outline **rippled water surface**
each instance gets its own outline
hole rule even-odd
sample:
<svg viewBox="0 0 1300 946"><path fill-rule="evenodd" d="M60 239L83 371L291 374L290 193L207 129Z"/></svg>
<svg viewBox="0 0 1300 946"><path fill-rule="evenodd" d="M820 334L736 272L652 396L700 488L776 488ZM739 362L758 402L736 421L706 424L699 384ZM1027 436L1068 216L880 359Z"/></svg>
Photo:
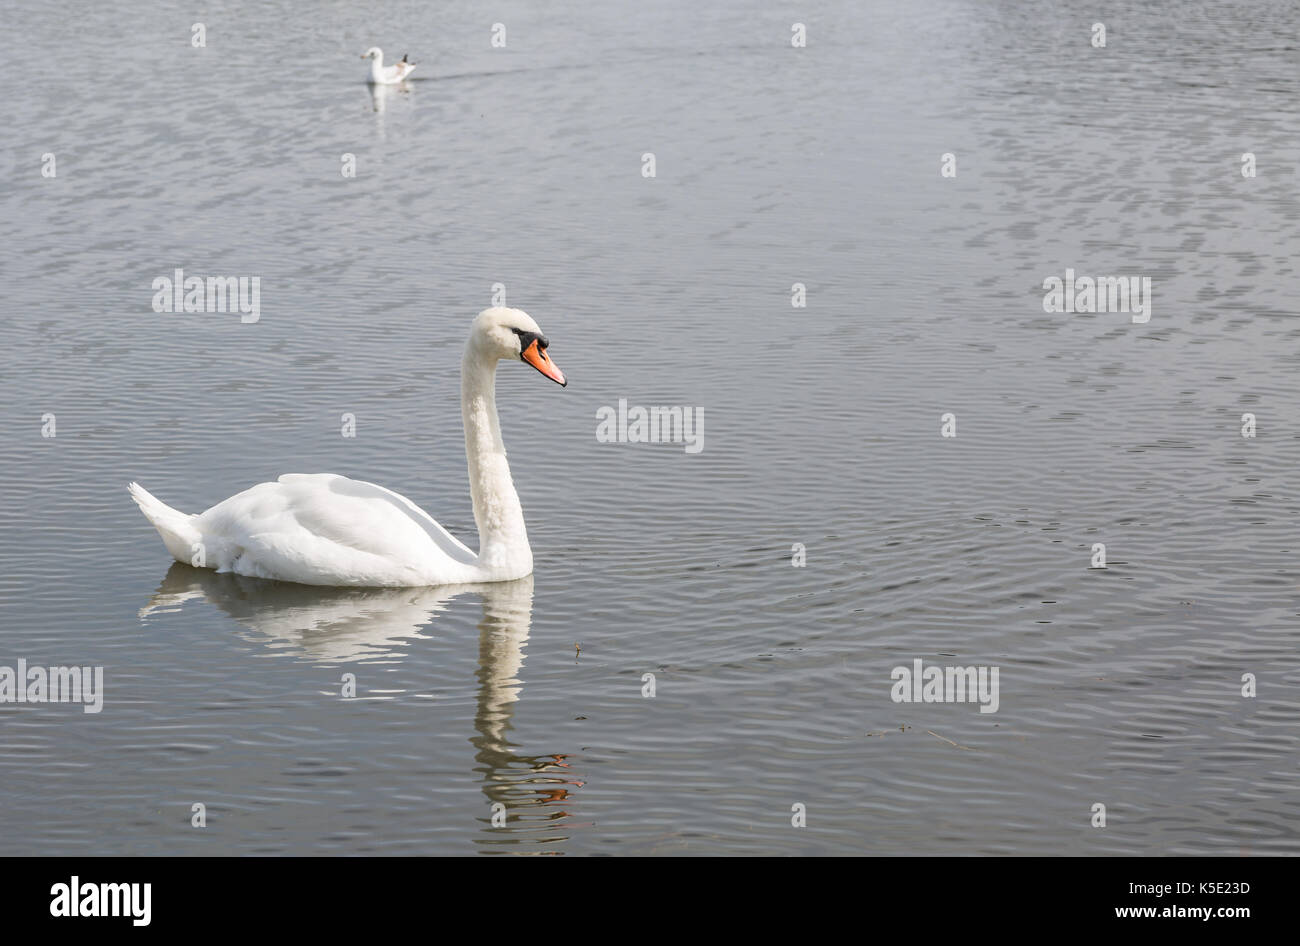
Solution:
<svg viewBox="0 0 1300 946"><path fill-rule="evenodd" d="M229 3L205 12L206 48L191 47L192 4L8 5L0 210L4 345L0 358L0 664L103 665L106 705L97 716L68 705L0 705L0 853L785 854L1292 854L1300 852L1297 508L1300 195L1300 12L1290 3L1145 3L1098 13L1062 3L956 1L816 4L808 9L673 3L332 4ZM131 479L191 513L282 472L338 472L398 489L475 546L458 409L460 347L497 282L542 325L571 384L562 390L522 366L502 365L497 400L537 564L532 578L494 586L350 592L281 585L175 566L123 488ZM261 278L261 317L153 312L151 281L175 270ZM925 663L1000 667L1000 709L891 701L892 668ZM1042 281L1065 272L1152 277L1153 315L1044 313ZM598 443L595 412L617 402L702 408L706 447ZM358 54L374 43L420 64L408 86L371 95ZM1109 568L1089 569L1094 543L1105 543ZM490 47L492 22L507 25L507 48ZM1096 19L1107 22L1107 47L1088 43ZM796 18L808 26L807 48L789 42ZM939 175L941 154L956 155L957 177ZM939 436L945 412L956 414L957 438ZM340 436L341 414L356 415L357 437Z"/></svg>

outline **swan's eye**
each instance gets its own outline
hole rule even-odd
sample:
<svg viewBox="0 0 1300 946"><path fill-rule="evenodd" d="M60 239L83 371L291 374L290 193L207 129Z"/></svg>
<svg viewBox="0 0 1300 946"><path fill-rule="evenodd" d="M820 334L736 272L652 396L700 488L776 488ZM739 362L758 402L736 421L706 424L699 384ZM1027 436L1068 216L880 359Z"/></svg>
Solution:
<svg viewBox="0 0 1300 946"><path fill-rule="evenodd" d="M515 333L520 339L521 353L527 350L534 341L536 341L540 349L544 350L549 347L549 341L542 335L517 328L511 328L511 331Z"/></svg>

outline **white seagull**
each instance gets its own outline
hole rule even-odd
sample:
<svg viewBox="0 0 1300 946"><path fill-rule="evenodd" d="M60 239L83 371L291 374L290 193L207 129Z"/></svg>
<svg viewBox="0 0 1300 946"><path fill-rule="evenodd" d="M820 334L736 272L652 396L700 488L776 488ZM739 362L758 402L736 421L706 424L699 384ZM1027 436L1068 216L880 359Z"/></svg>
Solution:
<svg viewBox="0 0 1300 946"><path fill-rule="evenodd" d="M383 62L383 51L378 47L371 47L360 57L364 59L371 59L371 64L368 79L368 83L380 85L394 85L399 83L409 76L415 68L415 64L408 61L408 55L404 54L402 60L390 66L385 66Z"/></svg>

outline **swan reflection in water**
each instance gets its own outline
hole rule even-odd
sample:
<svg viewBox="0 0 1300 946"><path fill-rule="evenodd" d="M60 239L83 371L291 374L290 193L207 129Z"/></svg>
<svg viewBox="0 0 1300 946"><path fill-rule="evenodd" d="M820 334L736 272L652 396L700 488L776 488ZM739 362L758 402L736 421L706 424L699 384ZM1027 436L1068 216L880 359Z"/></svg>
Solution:
<svg viewBox="0 0 1300 946"><path fill-rule="evenodd" d="M479 819L485 827L479 843L502 853L518 853L521 842L556 844L567 839L557 833L571 816L564 806L581 782L570 773L565 754L530 756L517 754L509 735L523 683L520 674L531 625L533 576L513 581L412 588L329 588L255 579L174 563L140 615L142 619L181 608L187 601L202 598L254 633L240 636L279 652L317 663L368 663L401 661L403 643L432 638L430 624L459 595L477 595L482 600L474 734L469 740L475 748L476 770L490 807ZM505 812L506 826L492 827L492 810Z"/></svg>

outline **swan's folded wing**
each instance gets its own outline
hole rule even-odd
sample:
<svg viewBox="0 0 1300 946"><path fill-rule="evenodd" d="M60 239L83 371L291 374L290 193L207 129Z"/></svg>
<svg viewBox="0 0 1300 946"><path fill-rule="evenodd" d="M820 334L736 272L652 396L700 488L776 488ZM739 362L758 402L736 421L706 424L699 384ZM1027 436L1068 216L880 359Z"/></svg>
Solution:
<svg viewBox="0 0 1300 946"><path fill-rule="evenodd" d="M369 482L338 476L330 489L337 491L346 491L348 495L371 499L382 499L391 503L423 529L444 553L456 560L468 564L474 563L477 559L476 554L453 536L426 512L401 494Z"/></svg>
<svg viewBox="0 0 1300 946"><path fill-rule="evenodd" d="M413 585L430 583L431 567L455 581L463 568L474 564L477 556L410 501L382 487L332 474L287 474L274 483L261 483L207 510L199 519L205 537L217 540L208 561L220 571L313 584L369 585Z"/></svg>

